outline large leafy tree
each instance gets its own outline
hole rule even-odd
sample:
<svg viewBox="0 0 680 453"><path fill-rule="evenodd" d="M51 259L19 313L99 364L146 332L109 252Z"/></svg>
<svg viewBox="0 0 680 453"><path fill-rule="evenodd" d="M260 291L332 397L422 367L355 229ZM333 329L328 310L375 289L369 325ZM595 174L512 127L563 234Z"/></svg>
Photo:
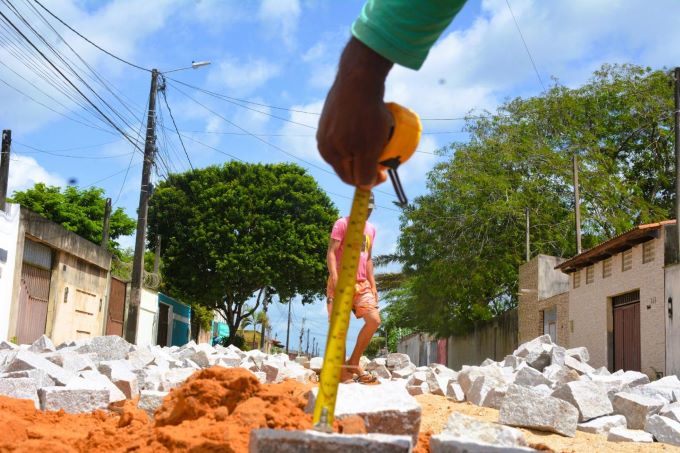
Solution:
<svg viewBox="0 0 680 453"><path fill-rule="evenodd" d="M338 214L330 199L318 186L315 180L300 167L292 164L261 165L232 162L172 176L158 185L150 202L149 217L149 238L152 243L157 233L162 236L162 271L166 287L183 299L220 311L230 328L231 343L243 319L251 318L264 300L276 293L280 301L287 302L298 294L306 304L324 292L326 275L325 256L329 231Z"/></svg>
<svg viewBox="0 0 680 453"><path fill-rule="evenodd" d="M531 222L530 234L532 254L542 253L568 257L575 253L572 169L572 158L577 155L580 169L581 209L585 249L636 224L672 217L673 158L671 129L673 104L669 75L665 72L626 65L601 67L583 87L571 88L556 85L539 97L510 100L495 113L468 121L469 141L452 144L442 151L453 156L439 165L428 175L429 193L417 199L403 214L399 249L404 279L392 317L403 325L442 335L465 332L475 320L486 319L517 304L517 270L525 256L525 209L529 210ZM403 310L404 300L408 305L408 311Z"/></svg>
<svg viewBox="0 0 680 453"><path fill-rule="evenodd" d="M23 191L15 192L10 201L29 209L75 233L97 244L101 243L106 200L103 189L94 187L83 189L71 186L64 188L37 183L34 187ZM135 221L125 214L122 208L117 208L111 212L109 227L110 249L118 249L117 237L133 234L136 225Z"/></svg>

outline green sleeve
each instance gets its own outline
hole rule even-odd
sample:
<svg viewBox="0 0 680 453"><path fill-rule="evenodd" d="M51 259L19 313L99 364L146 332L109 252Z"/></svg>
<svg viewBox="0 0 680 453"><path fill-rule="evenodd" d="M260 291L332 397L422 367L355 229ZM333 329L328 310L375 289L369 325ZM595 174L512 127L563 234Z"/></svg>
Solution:
<svg viewBox="0 0 680 453"><path fill-rule="evenodd" d="M360 15L352 25L352 32L353 36L384 57L393 62L412 69L419 69L425 60L431 47L464 5L466 0L367 0Z"/></svg>

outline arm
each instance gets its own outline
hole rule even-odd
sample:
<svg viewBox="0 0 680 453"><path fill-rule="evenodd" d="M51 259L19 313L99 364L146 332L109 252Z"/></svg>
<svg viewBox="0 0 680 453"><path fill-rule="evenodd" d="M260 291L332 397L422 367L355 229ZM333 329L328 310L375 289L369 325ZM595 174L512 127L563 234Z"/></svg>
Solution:
<svg viewBox="0 0 680 453"><path fill-rule="evenodd" d="M420 0L415 8L411 2L404 0L368 0L360 16L352 27L353 36L342 53L336 78L327 96L319 123L317 138L319 152L344 182L366 189L383 182L387 176L378 171L378 159L386 143L393 120L384 103L385 80L394 62L413 68L419 68L425 59L430 48L463 5L465 0Z"/></svg>
<svg viewBox="0 0 680 453"><path fill-rule="evenodd" d="M340 246L341 241L332 238L329 240L329 244L327 252L327 265L329 273L330 280L329 285L329 289L334 290L338 278L336 257L335 253Z"/></svg>

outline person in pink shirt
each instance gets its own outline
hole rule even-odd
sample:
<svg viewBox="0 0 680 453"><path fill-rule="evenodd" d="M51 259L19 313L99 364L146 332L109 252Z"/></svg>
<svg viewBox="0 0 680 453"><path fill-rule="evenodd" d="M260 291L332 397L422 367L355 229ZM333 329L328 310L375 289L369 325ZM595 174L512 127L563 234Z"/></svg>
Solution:
<svg viewBox="0 0 680 453"><path fill-rule="evenodd" d="M375 227L367 221L364 230L364 236L356 278L355 293L353 304L353 311L357 319L364 319L364 325L358 335L354 351L343 367L341 381L345 382L353 379L357 382L365 384L377 383L377 379L372 375L364 371L359 365L360 359L381 323L378 305L378 295L374 277L372 257L371 253L376 233ZM327 287L327 306L329 318L331 314L335 288L338 278L339 270L343 252L344 240L348 223L348 217L342 217L336 221L331 232L327 256L327 264L329 272ZM374 197L371 193L368 215L370 215L374 207Z"/></svg>

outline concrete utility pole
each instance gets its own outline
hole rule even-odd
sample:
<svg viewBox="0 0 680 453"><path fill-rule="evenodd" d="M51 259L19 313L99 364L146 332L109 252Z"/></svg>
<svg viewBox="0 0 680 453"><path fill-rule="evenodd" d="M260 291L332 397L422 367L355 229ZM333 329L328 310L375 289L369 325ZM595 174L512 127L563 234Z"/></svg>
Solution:
<svg viewBox="0 0 680 453"><path fill-rule="evenodd" d="M578 160L577 155L578 154L574 153L573 158L573 179L574 191L575 213L576 241L576 255L580 254L582 250L581 245L581 230L580 207L579 182L578 179Z"/></svg>
<svg viewBox="0 0 680 453"><path fill-rule="evenodd" d="M306 350L306 355L309 356L309 338L310 330L308 327L307 332Z"/></svg>
<svg viewBox="0 0 680 453"><path fill-rule="evenodd" d="M289 305L288 316L287 328L286 343L286 354L290 353L289 352L289 346L290 332L291 316L291 312L292 300L289 300L288 305Z"/></svg>
<svg viewBox="0 0 680 453"><path fill-rule="evenodd" d="M530 226L529 207L525 208L526 224L526 261L529 262L531 258L530 243Z"/></svg>
<svg viewBox="0 0 680 453"><path fill-rule="evenodd" d="M304 334L304 328L305 318L303 318L301 328L299 339L299 343L298 356L302 355L302 345Z"/></svg>
<svg viewBox="0 0 680 453"><path fill-rule="evenodd" d="M146 136L138 212L138 216L131 282L130 300L129 301L125 337L127 341L134 344L136 340L138 314L141 298L143 275L146 232L151 170L153 166L156 148L155 121L155 106L159 72L154 68L151 73L151 85L149 99Z"/></svg>
<svg viewBox="0 0 680 453"><path fill-rule="evenodd" d="M677 251L676 262L680 262L680 67L676 67L674 71L674 139L675 161L675 203L676 225L676 243Z"/></svg>
<svg viewBox="0 0 680 453"><path fill-rule="evenodd" d="M2 134L2 138L0 162L0 210L5 211L6 207L6 201L8 186L11 140L11 130L3 130Z"/></svg>
<svg viewBox="0 0 680 453"><path fill-rule="evenodd" d="M108 244L109 236L111 210L112 206L111 205L112 203L111 198L107 198L105 204L105 208L103 224L103 231L101 245L102 248L106 248Z"/></svg>

